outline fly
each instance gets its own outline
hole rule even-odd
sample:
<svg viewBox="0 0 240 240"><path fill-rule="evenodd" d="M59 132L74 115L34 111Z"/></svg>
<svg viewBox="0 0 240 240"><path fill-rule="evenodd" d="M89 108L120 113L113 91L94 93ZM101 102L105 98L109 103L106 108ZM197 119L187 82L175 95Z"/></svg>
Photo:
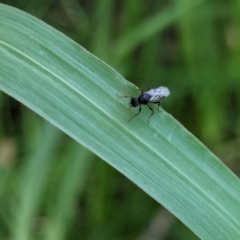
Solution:
<svg viewBox="0 0 240 240"><path fill-rule="evenodd" d="M149 120L152 116L154 114L154 110L149 106L149 103L158 104L158 109L161 110L159 109L160 105L160 100L161 100L169 96L170 94L169 88L162 86L161 87L155 88L148 87L148 91L144 92L141 89L141 93L138 97L134 97L127 95L120 97L122 98L130 98L129 109L129 111L131 107L138 107L139 105L139 112L129 119L129 121L130 121L141 113L141 105L147 105L148 107L151 111L152 112L148 119L148 123L149 121Z"/></svg>

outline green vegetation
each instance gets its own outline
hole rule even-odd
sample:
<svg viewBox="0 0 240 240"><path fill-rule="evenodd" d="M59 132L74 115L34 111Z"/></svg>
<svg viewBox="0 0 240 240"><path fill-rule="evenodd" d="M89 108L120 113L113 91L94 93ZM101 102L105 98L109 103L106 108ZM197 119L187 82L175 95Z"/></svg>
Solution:
<svg viewBox="0 0 240 240"><path fill-rule="evenodd" d="M26 240L31 239L195 239L240 239L240 183L236 176L183 126L189 130L214 152L237 174L239 118L239 63L239 20L240 6L234 1L225 2L193 1L188 0L171 2L133 0L120 2L107 0L93 1L62 1L56 2L41 2L39 8L34 1L17 6L14 2L8 3L22 9L30 15L5 5L0 5L0 103L2 116L0 126L0 239ZM170 97L162 102L160 113L154 105L155 113L148 124L149 111L145 106L140 116L129 123L128 100L116 98L123 90L134 96L140 93L116 71L139 87L146 90L148 86L168 86L171 92ZM160 203L190 228L185 226L164 209ZM65 34L55 30L31 15L36 16ZM116 70L111 68L88 52L97 56ZM134 114L138 109L131 109L130 114ZM77 43L89 50L85 52Z"/></svg>

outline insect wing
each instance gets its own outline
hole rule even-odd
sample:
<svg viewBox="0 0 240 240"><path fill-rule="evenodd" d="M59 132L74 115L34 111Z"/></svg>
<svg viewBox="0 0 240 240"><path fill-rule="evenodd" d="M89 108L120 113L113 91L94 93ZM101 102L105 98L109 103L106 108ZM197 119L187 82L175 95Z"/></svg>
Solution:
<svg viewBox="0 0 240 240"><path fill-rule="evenodd" d="M147 91L146 94L149 94L151 97L149 101L150 102L157 102L162 99L168 97L170 94L169 89L166 87L161 87L157 88L154 88Z"/></svg>

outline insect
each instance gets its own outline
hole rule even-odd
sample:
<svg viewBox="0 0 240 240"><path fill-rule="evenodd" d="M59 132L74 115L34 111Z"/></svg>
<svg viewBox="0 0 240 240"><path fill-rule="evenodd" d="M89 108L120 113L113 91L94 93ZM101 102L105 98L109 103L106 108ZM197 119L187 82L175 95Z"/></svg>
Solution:
<svg viewBox="0 0 240 240"><path fill-rule="evenodd" d="M129 111L131 107L138 107L139 105L139 112L129 119L129 121L130 121L141 113L141 105L147 105L148 107L152 112L148 119L148 123L149 121L149 120L152 116L154 114L154 110L147 104L151 103L158 104L158 109L161 110L159 109L160 105L160 100L161 100L169 96L170 94L169 88L163 86L156 88L154 88L149 87L148 90L149 91L143 92L141 89L141 93L138 97L134 97L127 95L125 95L119 98L130 98L129 109Z"/></svg>

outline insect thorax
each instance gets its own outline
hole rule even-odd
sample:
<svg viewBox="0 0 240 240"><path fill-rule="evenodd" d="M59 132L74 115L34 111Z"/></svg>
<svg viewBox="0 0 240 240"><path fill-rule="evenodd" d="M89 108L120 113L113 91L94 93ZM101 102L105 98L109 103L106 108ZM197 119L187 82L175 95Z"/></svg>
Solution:
<svg viewBox="0 0 240 240"><path fill-rule="evenodd" d="M142 93L138 98L138 100L140 104L144 104L144 105L148 104L150 99L151 99L151 95L144 93Z"/></svg>

